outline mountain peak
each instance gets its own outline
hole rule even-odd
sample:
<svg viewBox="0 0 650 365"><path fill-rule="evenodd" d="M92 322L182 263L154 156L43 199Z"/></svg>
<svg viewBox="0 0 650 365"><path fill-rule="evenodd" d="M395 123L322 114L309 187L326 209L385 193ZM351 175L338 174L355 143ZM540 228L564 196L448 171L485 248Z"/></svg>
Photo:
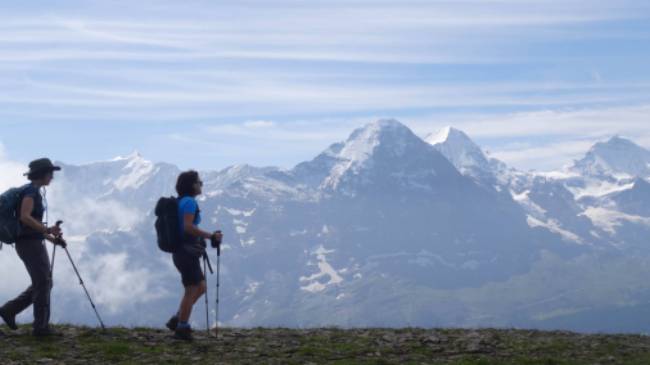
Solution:
<svg viewBox="0 0 650 365"><path fill-rule="evenodd" d="M380 119L374 122L369 123L362 127L355 130L348 139L348 142L360 138L372 139L372 138L387 134L393 135L407 133L412 133L408 127L395 119Z"/></svg>
<svg viewBox="0 0 650 365"><path fill-rule="evenodd" d="M604 142L599 142L594 145L582 159L575 162L571 170L590 176L615 175L621 174L639 177L645 177L650 176L650 151L623 137L617 135Z"/></svg>
<svg viewBox="0 0 650 365"><path fill-rule="evenodd" d="M355 130L350 136L344 144L334 145L335 149L331 148L330 151L336 153L339 158L353 162L361 163L371 156L374 150L380 145L389 148L393 149L396 154L402 154L408 141L418 139L407 126L394 119L381 119Z"/></svg>
<svg viewBox="0 0 650 365"><path fill-rule="evenodd" d="M382 118L380 119L367 125L373 125L382 128L407 128L407 127L396 119L392 118Z"/></svg>
<svg viewBox="0 0 650 365"><path fill-rule="evenodd" d="M429 134L425 139L426 142L432 145L440 144L452 140L464 140L469 141L473 143L469 137L462 131L450 126L446 126L436 133Z"/></svg>
<svg viewBox="0 0 650 365"><path fill-rule="evenodd" d="M486 156L478 145L472 141L470 137L462 131L449 126L442 128L438 133L433 133L426 137L425 141L430 144L441 153L464 175L479 179L492 176L490 164Z"/></svg>
<svg viewBox="0 0 650 365"><path fill-rule="evenodd" d="M605 142L598 142L589 150L598 153L605 154L609 154L619 152L641 152L639 151L648 152L644 148L638 145L629 139L624 138L619 135L615 135Z"/></svg>
<svg viewBox="0 0 650 365"><path fill-rule="evenodd" d="M354 190L372 180L369 176L374 174L381 175L384 182L391 180L402 179L404 184L413 184L418 179L427 181L417 186L424 186L432 180L426 180L431 175L438 173L440 178L446 177L455 178L459 174L442 155L416 135L405 125L394 119L381 119L354 130L345 142L333 144L324 152L311 161L299 165L294 168L293 173L298 179L315 187L330 189L338 189L342 184L346 186L345 190L349 192ZM421 168L428 172L420 173Z"/></svg>
<svg viewBox="0 0 650 365"><path fill-rule="evenodd" d="M128 161L135 160L142 160L143 158L141 154L138 150L133 150L132 152L127 155L123 156L119 156L113 159L112 161L121 161L130 160Z"/></svg>
<svg viewBox="0 0 650 365"><path fill-rule="evenodd" d="M618 144L625 145L636 145L635 143L630 140L623 137L617 134L612 137L606 142L604 143L612 145Z"/></svg>

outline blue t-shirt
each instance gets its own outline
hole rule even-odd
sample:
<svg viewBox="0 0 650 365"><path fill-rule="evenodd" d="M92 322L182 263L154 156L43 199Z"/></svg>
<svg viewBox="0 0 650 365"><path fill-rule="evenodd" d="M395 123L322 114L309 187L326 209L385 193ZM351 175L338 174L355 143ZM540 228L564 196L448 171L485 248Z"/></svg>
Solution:
<svg viewBox="0 0 650 365"><path fill-rule="evenodd" d="M24 188L18 208L17 214L19 215L23 199L29 197L33 199L33 207L31 215L37 222L42 222L44 214L44 210L43 199L39 189L32 184L28 184ZM19 235L20 238L37 239L43 240L45 236L41 233L28 226L21 225L21 231Z"/></svg>
<svg viewBox="0 0 650 365"><path fill-rule="evenodd" d="M185 214L193 214L194 216L193 224L198 226L200 224L201 220L200 212L196 200L192 197L187 196L180 199L178 204L179 226L183 237L188 237L188 233L185 233L184 226L184 218Z"/></svg>

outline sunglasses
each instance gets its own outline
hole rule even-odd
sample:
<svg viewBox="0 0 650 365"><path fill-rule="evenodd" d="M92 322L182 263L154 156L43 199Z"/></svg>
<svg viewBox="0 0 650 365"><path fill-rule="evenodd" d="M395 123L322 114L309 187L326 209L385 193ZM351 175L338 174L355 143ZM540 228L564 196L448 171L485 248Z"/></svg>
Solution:
<svg viewBox="0 0 650 365"><path fill-rule="evenodd" d="M200 180L195 183L202 187L203 186L203 182Z"/></svg>

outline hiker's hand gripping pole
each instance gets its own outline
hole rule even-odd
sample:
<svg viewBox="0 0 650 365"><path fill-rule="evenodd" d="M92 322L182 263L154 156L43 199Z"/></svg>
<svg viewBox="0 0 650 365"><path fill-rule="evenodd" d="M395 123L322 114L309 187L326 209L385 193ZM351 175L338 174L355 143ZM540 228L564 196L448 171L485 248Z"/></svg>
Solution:
<svg viewBox="0 0 650 365"><path fill-rule="evenodd" d="M218 230L210 237L212 247L217 249L217 253L219 257L220 256L221 248L221 243L223 235L222 236L222 231Z"/></svg>
<svg viewBox="0 0 650 365"><path fill-rule="evenodd" d="M53 278L53 273L55 258L57 244L57 240L61 240L65 246L65 242L62 237L62 233L59 233L56 237L55 235L55 239L53 243L53 247L51 264L50 269L50 277ZM57 227L59 232L60 232L60 227L63 222L62 220L58 220L55 225L55 227Z"/></svg>

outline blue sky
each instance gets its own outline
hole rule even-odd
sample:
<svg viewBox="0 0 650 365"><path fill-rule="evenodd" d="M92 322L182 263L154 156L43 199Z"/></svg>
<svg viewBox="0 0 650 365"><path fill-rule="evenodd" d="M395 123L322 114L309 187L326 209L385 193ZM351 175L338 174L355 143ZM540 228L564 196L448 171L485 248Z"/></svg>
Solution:
<svg viewBox="0 0 650 365"><path fill-rule="evenodd" d="M73 164L102 160L139 150L148 160L173 162L184 168L218 169L236 163L290 167L317 154L331 143L345 139L354 128L379 118L395 117L423 136L449 124L465 131L493 155L518 168L556 169L584 153L592 143L620 133L650 148L650 2L638 0L600 1L573 0L393 1L376 0L244 1L59 1L3 2L0 6L0 138L3 158L23 162L44 155Z"/></svg>

